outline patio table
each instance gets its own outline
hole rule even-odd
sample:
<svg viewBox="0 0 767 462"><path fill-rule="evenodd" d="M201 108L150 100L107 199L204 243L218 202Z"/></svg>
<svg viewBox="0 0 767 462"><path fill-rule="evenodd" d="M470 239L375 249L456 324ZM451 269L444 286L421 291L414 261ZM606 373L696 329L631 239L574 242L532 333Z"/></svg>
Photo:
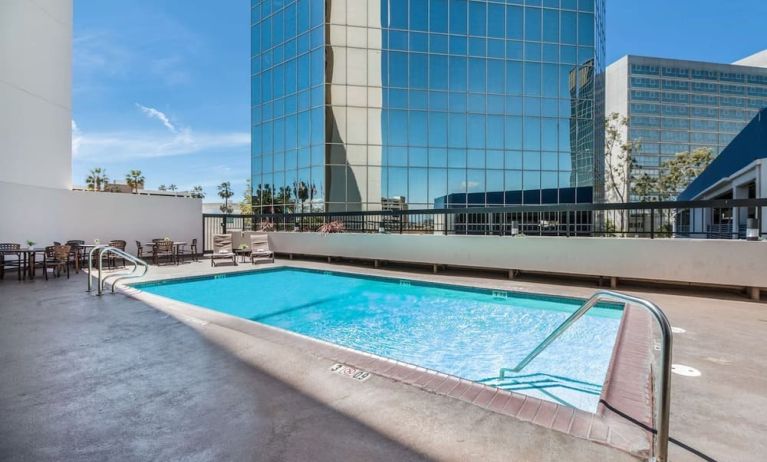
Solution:
<svg viewBox="0 0 767 462"><path fill-rule="evenodd" d="M251 249L247 248L245 249L237 248L239 249L234 249L234 253L240 257L240 262L242 263L246 263L247 261L247 257L249 257L251 253Z"/></svg>
<svg viewBox="0 0 767 462"><path fill-rule="evenodd" d="M85 258L91 252L89 251L98 245L96 244L80 244L77 246L78 254L75 259L75 268L78 273L80 269L81 260ZM82 252L82 254L79 253Z"/></svg>
<svg viewBox="0 0 767 462"><path fill-rule="evenodd" d="M178 259L179 253L180 248L188 244L186 241L173 241L174 251L176 258L177 263L178 263ZM154 245L156 243L147 243L142 245L147 248L150 252L153 251Z"/></svg>
<svg viewBox="0 0 767 462"><path fill-rule="evenodd" d="M3 255L12 254L21 254L21 259L20 263L21 267L20 271L25 281L28 275L30 279L34 279L35 275L34 265L36 258L36 254L45 252L45 248L32 247L34 248L22 248L15 250L4 250L0 251Z"/></svg>

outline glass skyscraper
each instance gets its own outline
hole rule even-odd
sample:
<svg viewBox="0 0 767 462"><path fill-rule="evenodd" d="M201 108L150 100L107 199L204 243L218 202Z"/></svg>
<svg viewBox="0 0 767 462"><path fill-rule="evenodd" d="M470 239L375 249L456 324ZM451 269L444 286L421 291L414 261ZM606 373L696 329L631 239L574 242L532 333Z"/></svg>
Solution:
<svg viewBox="0 0 767 462"><path fill-rule="evenodd" d="M623 136L641 143L640 152L633 154L636 165L633 172L636 177L646 173L651 176L657 176L663 162L682 152L691 152L698 148L710 148L717 156L761 109L767 107L767 68L749 64L754 60L747 59L735 64L722 64L636 56L627 56L607 67L607 113L617 113L629 117L629 125ZM636 194L628 194L631 201L641 200Z"/></svg>
<svg viewBox="0 0 767 462"><path fill-rule="evenodd" d="M600 196L602 174L604 99L604 1L598 0L252 0L252 177L255 205L265 211L350 210L378 210L392 206L414 208L589 202Z"/></svg>

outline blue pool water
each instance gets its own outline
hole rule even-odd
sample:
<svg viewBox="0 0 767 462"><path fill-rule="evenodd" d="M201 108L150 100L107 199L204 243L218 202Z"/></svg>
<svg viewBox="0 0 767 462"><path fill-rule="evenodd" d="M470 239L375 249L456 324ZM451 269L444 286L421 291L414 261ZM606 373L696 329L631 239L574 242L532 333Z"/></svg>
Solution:
<svg viewBox="0 0 767 462"><path fill-rule="evenodd" d="M496 293L492 291L381 278L361 277L345 274L281 268L233 275L139 284L133 286L144 291L262 323L359 350L576 407L592 412L596 409L622 313L620 306L607 305L593 309L572 327L520 373L500 379L500 369L513 367L571 313L581 305L581 300L508 292Z"/></svg>

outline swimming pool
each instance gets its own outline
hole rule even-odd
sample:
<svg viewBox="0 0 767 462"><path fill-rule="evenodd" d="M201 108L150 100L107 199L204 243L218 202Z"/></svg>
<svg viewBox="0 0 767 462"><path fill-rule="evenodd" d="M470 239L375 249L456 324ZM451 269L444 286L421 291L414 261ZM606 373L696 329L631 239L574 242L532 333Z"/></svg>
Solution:
<svg viewBox="0 0 767 462"><path fill-rule="evenodd" d="M591 310L521 372L501 378L500 369L513 367L584 301L577 299L462 287L294 268L277 268L244 273L135 284L136 289L280 328L347 347L582 409L591 412L596 410L622 314L621 304L605 304Z"/></svg>

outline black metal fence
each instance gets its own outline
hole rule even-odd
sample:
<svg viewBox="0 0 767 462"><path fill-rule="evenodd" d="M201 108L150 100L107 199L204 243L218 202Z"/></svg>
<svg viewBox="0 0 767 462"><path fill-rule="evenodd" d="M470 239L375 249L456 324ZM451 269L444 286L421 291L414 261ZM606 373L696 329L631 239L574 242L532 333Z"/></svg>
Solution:
<svg viewBox="0 0 767 462"><path fill-rule="evenodd" d="M408 210L325 212L240 215L203 214L204 251L212 250L213 234L241 231L255 231L259 230L301 232L318 232L322 225L334 222L342 223L344 233L448 234L511 236L515 235L666 238L720 239L745 239L749 233L748 224L757 223L756 236L767 236L763 222L764 213L767 209L767 199L722 200L604 204L571 204Z"/></svg>

